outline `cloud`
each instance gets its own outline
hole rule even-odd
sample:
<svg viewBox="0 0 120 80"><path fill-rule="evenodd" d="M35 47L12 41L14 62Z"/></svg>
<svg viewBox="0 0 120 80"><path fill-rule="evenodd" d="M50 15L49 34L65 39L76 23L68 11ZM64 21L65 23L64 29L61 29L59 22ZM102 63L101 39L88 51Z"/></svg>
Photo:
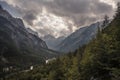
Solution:
<svg viewBox="0 0 120 80"><path fill-rule="evenodd" d="M110 17L112 14L113 9L111 5L107 4L108 3L101 2L98 0L56 0L52 3L48 3L50 4L47 6L51 6L47 8L49 8L49 12L50 11L56 14L57 15L65 17L69 17L70 18L74 21L77 26L80 25L82 25L86 23L89 24L87 23L93 22L93 18L95 20L98 19L99 17L103 17L103 15L108 14ZM91 17L91 15L95 15L96 16L96 19L95 18L95 17ZM92 18L92 22L91 20Z"/></svg>
<svg viewBox="0 0 120 80"><path fill-rule="evenodd" d="M39 14L32 11L28 11L27 14L24 15L23 18L29 25L33 26L33 21L37 19L37 16L35 15Z"/></svg>
<svg viewBox="0 0 120 80"><path fill-rule="evenodd" d="M2 5L4 2L4 7L10 11L13 15L18 16L24 19L28 24L29 25L34 26L35 29L42 35L51 34L55 36L60 35L67 35L71 33L77 28L82 26L87 25L96 21L101 20L106 13L109 17L113 16L114 10L113 6L107 3L112 0L107 0L107 2L105 2L102 0L0 0L0 4L2 1ZM59 24L64 24L61 26L57 25ZM117 2L117 0L114 0L114 2ZM60 19L58 20L53 20L55 19ZM61 28L61 27L65 27L66 28ZM60 21L64 21L64 23L62 22ZM44 28L44 29L42 28L43 26ZM55 16L50 16L53 15ZM7 6L9 7L6 7ZM52 18L54 19L51 19Z"/></svg>

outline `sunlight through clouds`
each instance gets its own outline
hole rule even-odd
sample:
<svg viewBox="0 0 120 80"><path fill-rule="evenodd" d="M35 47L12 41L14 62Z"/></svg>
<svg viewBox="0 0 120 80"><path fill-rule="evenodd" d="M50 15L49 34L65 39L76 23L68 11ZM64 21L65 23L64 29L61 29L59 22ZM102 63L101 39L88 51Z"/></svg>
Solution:
<svg viewBox="0 0 120 80"><path fill-rule="evenodd" d="M34 24L36 27L35 26L36 30L41 30L45 31L47 29L48 30L49 29L51 33L52 30L53 34L51 35L57 36L55 37L60 37L61 35L64 36L64 34L65 33L67 35L70 33L69 28L70 26L68 24L71 24L72 28L74 25L74 23L70 20L69 19L67 24L66 20L67 19L51 14L53 13L48 13L46 9L44 7L41 14L40 12L40 14L36 17L38 18L34 21L33 25ZM75 28L74 27L73 31L77 30ZM44 35L46 35L50 34L49 32ZM62 32L64 31L65 32L63 33L60 32Z"/></svg>

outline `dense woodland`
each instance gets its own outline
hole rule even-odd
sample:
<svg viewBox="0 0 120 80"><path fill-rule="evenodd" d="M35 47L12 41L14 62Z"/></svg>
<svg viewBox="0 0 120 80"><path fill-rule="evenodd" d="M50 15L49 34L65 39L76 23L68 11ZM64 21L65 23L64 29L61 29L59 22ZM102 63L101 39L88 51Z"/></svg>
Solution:
<svg viewBox="0 0 120 80"><path fill-rule="evenodd" d="M97 35L95 39L94 39L88 44L82 47L81 47L77 50L75 52L69 53L47 64L41 65L43 66L38 66L34 69L30 71L26 72L21 72L12 76L8 76L7 79L10 80L120 80L120 3L118 3L117 9L114 18L102 31L100 30L99 30Z"/></svg>

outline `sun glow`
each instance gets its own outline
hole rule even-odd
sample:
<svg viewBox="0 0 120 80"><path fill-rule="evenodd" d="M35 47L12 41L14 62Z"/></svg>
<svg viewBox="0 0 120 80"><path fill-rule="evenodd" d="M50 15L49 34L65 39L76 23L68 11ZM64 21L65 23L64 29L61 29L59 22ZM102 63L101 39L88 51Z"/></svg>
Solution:
<svg viewBox="0 0 120 80"><path fill-rule="evenodd" d="M64 18L51 14L53 13L48 13L46 9L44 7L42 12L43 13L41 13L37 16L37 20L34 21L34 24L36 29L49 30L53 32L52 36L53 34L55 37L64 36L64 34L67 35L69 35L70 32L69 27L73 26L72 27L74 26L74 23L70 20L68 20ZM73 28L73 31L77 29L75 28ZM49 34L51 33L46 33L46 35ZM64 31L66 33L61 33Z"/></svg>

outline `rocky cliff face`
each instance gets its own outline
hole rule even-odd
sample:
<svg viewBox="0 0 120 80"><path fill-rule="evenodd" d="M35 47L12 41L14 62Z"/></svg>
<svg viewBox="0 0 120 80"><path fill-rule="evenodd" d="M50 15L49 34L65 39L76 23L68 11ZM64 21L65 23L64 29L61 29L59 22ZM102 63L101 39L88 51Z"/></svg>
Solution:
<svg viewBox="0 0 120 80"><path fill-rule="evenodd" d="M23 46L26 47L35 48L33 49L40 50L38 49L42 47L43 48L47 48L47 46L45 42L38 37L38 36L27 31L27 29L25 28L22 20L18 18L14 18L6 11L1 8L0 11L0 21L1 25L0 26L2 30L6 33L8 33L8 35L13 41L16 45L17 47L21 49ZM2 38L2 35L1 36Z"/></svg>
<svg viewBox="0 0 120 80"><path fill-rule="evenodd" d="M45 41L44 41L38 37L38 35L33 34L28 31L25 27L22 20L21 19L12 17L9 13L0 6L0 66L7 62L8 65L12 64L29 65L35 63L33 64L44 62L46 58L50 58L54 56L56 56L56 52L54 52L48 49L47 45L46 45Z"/></svg>

